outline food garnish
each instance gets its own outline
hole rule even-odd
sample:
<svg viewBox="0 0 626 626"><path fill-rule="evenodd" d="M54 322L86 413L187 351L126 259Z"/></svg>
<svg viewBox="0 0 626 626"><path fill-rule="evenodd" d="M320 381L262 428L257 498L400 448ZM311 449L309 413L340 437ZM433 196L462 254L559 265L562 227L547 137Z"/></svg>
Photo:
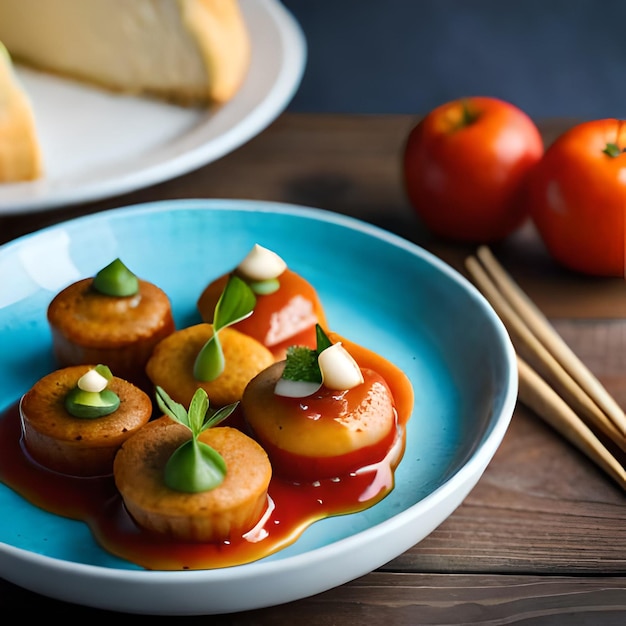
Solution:
<svg viewBox="0 0 626 626"><path fill-rule="evenodd" d="M225 363L223 351L219 337L219 331L244 319L251 315L256 304L256 298L250 286L239 277L231 275L216 305L213 320L213 334L200 351L195 360L193 373L196 380L206 382L214 380L224 371Z"/></svg>
<svg viewBox="0 0 626 626"><path fill-rule="evenodd" d="M358 386L364 382L364 378L359 366L351 355L345 348L341 342L337 342L319 354L318 359L319 366L322 374L322 380L325 387L334 390L346 390Z"/></svg>
<svg viewBox="0 0 626 626"><path fill-rule="evenodd" d="M332 390L348 390L364 382L363 374L355 360L340 342L333 344L318 323L316 329L317 346L315 350L302 346L293 346L288 348L284 370L274 389L275 394L287 397L305 397L311 395L320 389L323 385Z"/></svg>
<svg viewBox="0 0 626 626"><path fill-rule="evenodd" d="M278 278L285 270L287 266L284 260L276 253L256 243L246 257L240 262L235 271L239 276L245 280L254 292L259 295L268 295L278 290L280 286Z"/></svg>
<svg viewBox="0 0 626 626"><path fill-rule="evenodd" d="M233 403L216 410L211 410L208 395L204 389L198 387L191 401L188 411L180 404L172 400L165 390L156 386L156 397L159 408L174 421L187 427L192 432L192 438L179 446L173 453L166 463L164 477L165 483L170 489L190 493L196 493L216 488L223 482L227 469L224 459L215 449L198 439L199 435L206 430L217 425L229 416L239 403Z"/></svg>
<svg viewBox="0 0 626 626"><path fill-rule="evenodd" d="M73 416L79 418L92 419L108 415L119 409L120 399L113 391L107 388L109 382L112 378L112 373L106 365L98 365L81 376L77 382L77 386L68 392L64 402L66 410Z"/></svg>
<svg viewBox="0 0 626 626"><path fill-rule="evenodd" d="M137 276L129 270L125 264L117 257L113 262L101 269L95 276L92 284L94 289L102 294L110 296L125 297L137 294L139 290L139 282Z"/></svg>

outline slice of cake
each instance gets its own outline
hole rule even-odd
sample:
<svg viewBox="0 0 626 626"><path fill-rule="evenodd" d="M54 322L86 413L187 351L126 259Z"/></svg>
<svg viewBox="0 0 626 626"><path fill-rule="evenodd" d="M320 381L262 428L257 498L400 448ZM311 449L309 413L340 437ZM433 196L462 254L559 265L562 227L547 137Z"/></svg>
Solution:
<svg viewBox="0 0 626 626"><path fill-rule="evenodd" d="M20 84L13 67L11 59L5 47L0 42L0 182L9 183L28 181L39 178L42 173L42 161L41 152L37 136L34 117L29 98Z"/></svg>
<svg viewBox="0 0 626 626"><path fill-rule="evenodd" d="M225 102L235 94L246 75L250 59L249 35L237 0L91 0L0 0L0 37L15 60L45 71L88 82L118 92L150 95L183 104L208 104Z"/></svg>

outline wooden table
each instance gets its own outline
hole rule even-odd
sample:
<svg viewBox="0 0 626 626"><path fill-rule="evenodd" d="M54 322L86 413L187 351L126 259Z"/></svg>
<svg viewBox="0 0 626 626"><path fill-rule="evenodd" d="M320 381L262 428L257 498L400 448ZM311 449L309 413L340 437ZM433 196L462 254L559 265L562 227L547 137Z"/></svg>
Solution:
<svg viewBox="0 0 626 626"><path fill-rule="evenodd" d="M452 516L422 542L374 572L338 588L294 603L215 618L212 623L229 624L404 624L626 624L626 499L623 491L530 411L518 404L503 443L478 484ZM316 207L354 216L391 230L427 248L458 269L472 248L448 245L431 237L422 227L403 194L399 166L404 139L417 118L410 116L361 116L284 114L263 133L223 159L189 174L147 189L92 204L0 218L0 243L72 217L141 202L173 198L238 198L271 200ZM492 250L621 405L626 407L626 290L622 279L590 279L567 272L553 264L532 226L528 224ZM107 612L53 601L0 580L0 608L6 616L11 609L26 614L61 614L65 617L103 617ZM571 124L571 120L549 120L540 125L547 144Z"/></svg>

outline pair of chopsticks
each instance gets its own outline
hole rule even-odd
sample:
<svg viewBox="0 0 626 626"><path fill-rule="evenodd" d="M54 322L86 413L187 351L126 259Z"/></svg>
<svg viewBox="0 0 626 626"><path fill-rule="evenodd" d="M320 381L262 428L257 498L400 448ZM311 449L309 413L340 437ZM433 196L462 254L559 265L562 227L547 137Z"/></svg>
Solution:
<svg viewBox="0 0 626 626"><path fill-rule="evenodd" d="M626 416L621 408L596 378L567 345L543 314L521 289L486 246L480 246L475 254L466 259L465 266L472 280L492 306L506 327L517 353L519 384L518 399L569 441L626 490L626 471L617 454L621 457L626 450Z"/></svg>

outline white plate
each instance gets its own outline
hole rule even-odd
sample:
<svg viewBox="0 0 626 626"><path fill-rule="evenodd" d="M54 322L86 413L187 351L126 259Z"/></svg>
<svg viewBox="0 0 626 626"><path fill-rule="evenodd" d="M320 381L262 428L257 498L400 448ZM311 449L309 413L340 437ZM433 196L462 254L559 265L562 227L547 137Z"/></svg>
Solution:
<svg viewBox="0 0 626 626"><path fill-rule="evenodd" d="M331 329L385 356L408 375L415 389L415 407L407 428L406 452L396 472L395 489L380 502L363 512L321 520L311 525L293 545L256 562L228 568L199 571L145 571L100 549L85 524L43 512L0 483L0 576L38 593L80 604L131 613L186 615L236 612L296 600L334 587L379 567L423 539L455 510L479 479L499 445L508 426L517 396L517 369L513 348L500 320L477 290L447 265L408 241L362 222L325 211L265 202L217 200L163 201L105 212L69 221L0 246L0 328L0 412L14 404L36 379L55 368L45 310L55 293L69 282L91 275L118 255L139 275L160 285L172 299L175 320L180 328L200 320L194 303L207 282L236 265L256 242L273 249L317 288Z"/></svg>
<svg viewBox="0 0 626 626"><path fill-rule="evenodd" d="M25 183L0 185L0 215L50 209L63 205L87 202L125 193L181 175L215 160L237 148L267 127L286 107L300 84L306 59L306 41L297 22L278 0L240 0L250 32L253 54L247 79L233 99L221 107L210 111L184 108L147 99L113 94L24 68L18 68L18 73L33 103L45 161L45 175L41 180Z"/></svg>

